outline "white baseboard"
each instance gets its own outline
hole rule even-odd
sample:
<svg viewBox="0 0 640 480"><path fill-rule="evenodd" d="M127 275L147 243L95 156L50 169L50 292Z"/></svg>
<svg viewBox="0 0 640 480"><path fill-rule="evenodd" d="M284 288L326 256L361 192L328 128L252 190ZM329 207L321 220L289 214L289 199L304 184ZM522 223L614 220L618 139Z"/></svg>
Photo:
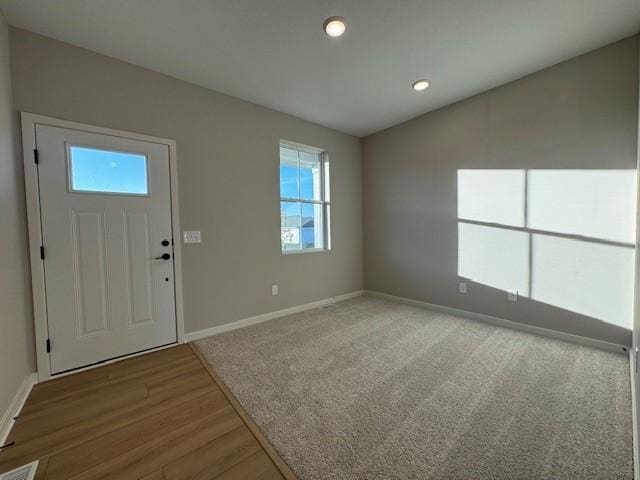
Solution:
<svg viewBox="0 0 640 480"><path fill-rule="evenodd" d="M185 333L184 338L185 342L189 342L233 330L253 325L277 318L320 307L327 304L338 302L364 295L364 291L361 290L301 305L291 307L243 319L217 326L193 332Z"/></svg>
<svg viewBox="0 0 640 480"><path fill-rule="evenodd" d="M22 384L16 393L11 403L0 421L0 446L5 444L14 422L14 418L18 416L22 409L26 400L30 393L33 387L38 381L37 373L32 373L26 377Z"/></svg>
<svg viewBox="0 0 640 480"><path fill-rule="evenodd" d="M421 301L373 291L365 290L365 295L411 305L418 307L467 318L503 327L578 344L614 352L626 355L630 348L626 346L591 338L517 322L492 316Z"/></svg>
<svg viewBox="0 0 640 480"><path fill-rule="evenodd" d="M632 413L633 452L634 476L634 480L640 480L640 449L638 443L640 439L638 436L639 433L638 428L638 415L637 408L638 394L637 390L635 370L636 368L636 357L630 348L629 355L631 391Z"/></svg>

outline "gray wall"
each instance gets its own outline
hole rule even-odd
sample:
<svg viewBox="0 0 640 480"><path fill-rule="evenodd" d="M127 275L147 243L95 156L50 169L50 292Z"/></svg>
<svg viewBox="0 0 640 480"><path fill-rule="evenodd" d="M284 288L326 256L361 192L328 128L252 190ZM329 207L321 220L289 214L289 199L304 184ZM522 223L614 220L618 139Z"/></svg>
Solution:
<svg viewBox="0 0 640 480"><path fill-rule="evenodd" d="M183 245L183 278L186 332L191 332L243 318L362 289L361 144L359 139L135 66L19 29L11 29L11 46L15 109L86 123L169 138L177 140L180 213L183 230L202 230L202 245ZM284 139L327 149L330 155L332 178L332 251L284 256L280 253L279 216L279 139ZM271 297L271 284L279 284L279 296Z"/></svg>
<svg viewBox="0 0 640 480"><path fill-rule="evenodd" d="M467 295L458 294L458 253L457 170L462 169L595 169L636 169L638 86L638 37L633 37L592 52L368 137L363 140L363 188L365 255L365 288L371 290L496 316L516 321L627 345L631 342L631 331L574 311L524 297L516 303L507 302L505 291L470 281ZM584 298L598 300L598 292L583 291ZM622 287L632 290L632 280ZM632 199L627 207L635 207Z"/></svg>
<svg viewBox="0 0 640 480"><path fill-rule="evenodd" d="M0 12L0 233L0 367L0 417L4 414L20 386L28 375L35 370L35 359L32 335L32 323L29 269L27 251L26 219L24 212L24 197L22 165L17 146L17 117L14 113L9 66L9 30L4 18Z"/></svg>

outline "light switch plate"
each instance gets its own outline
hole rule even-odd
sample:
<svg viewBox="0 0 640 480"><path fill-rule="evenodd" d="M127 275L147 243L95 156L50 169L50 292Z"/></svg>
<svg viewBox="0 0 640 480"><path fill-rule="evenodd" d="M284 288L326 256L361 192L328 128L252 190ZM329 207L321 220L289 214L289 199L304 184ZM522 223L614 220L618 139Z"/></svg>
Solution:
<svg viewBox="0 0 640 480"><path fill-rule="evenodd" d="M464 294L468 293L467 292L467 283L465 282L459 282L459 293Z"/></svg>
<svg viewBox="0 0 640 480"><path fill-rule="evenodd" d="M271 286L272 292L272 296L274 296L278 295L278 286L279 285L275 284Z"/></svg>
<svg viewBox="0 0 640 480"><path fill-rule="evenodd" d="M199 231L184 231L183 234L184 244L190 243L201 243L201 232Z"/></svg>

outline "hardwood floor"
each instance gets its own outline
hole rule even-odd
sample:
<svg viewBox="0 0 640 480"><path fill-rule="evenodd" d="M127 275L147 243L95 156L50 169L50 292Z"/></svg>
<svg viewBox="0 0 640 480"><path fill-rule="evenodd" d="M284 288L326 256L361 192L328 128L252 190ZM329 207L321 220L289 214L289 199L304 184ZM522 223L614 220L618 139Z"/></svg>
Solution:
<svg viewBox="0 0 640 480"><path fill-rule="evenodd" d="M294 476L212 369L192 346L182 345L35 385L8 439L16 444L0 451L0 472L4 472L40 458L36 480L142 479L147 480L217 479L224 480L280 479L295 480Z"/></svg>

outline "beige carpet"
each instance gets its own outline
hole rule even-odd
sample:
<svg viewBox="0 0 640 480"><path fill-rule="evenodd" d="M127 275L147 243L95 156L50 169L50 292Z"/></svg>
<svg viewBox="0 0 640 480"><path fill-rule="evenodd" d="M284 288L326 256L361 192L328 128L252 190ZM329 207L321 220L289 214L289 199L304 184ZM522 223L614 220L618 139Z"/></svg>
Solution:
<svg viewBox="0 0 640 480"><path fill-rule="evenodd" d="M632 432L628 358L614 354L364 296L338 304L334 309L309 311L198 341L199 347L300 480L355 479L599 479L632 479Z"/></svg>

